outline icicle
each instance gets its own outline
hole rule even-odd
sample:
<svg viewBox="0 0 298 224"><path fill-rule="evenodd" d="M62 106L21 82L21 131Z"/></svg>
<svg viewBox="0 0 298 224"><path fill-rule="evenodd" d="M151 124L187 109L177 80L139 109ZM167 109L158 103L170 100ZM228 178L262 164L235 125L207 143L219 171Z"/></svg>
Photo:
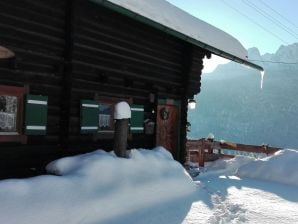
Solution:
<svg viewBox="0 0 298 224"><path fill-rule="evenodd" d="M263 83L265 71L261 71L261 90L263 87Z"/></svg>

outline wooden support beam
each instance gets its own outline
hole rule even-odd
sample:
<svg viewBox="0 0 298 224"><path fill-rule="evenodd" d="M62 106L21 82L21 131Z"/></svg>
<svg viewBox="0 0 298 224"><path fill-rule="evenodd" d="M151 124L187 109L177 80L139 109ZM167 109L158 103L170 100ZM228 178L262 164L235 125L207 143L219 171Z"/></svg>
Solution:
<svg viewBox="0 0 298 224"><path fill-rule="evenodd" d="M248 145L236 143L230 142L215 142L221 147L219 148L226 149L235 150L240 151L256 153L261 153L272 154L280 150L281 150L281 148L266 146L268 145L263 145L259 146L255 145Z"/></svg>
<svg viewBox="0 0 298 224"><path fill-rule="evenodd" d="M59 121L60 129L59 133L60 139L60 144L63 150L68 147L69 129L70 123L70 118L69 114L70 114L72 82L72 72L73 68L72 64L73 50L74 42L73 44L74 36L74 16L75 0L67 0L65 8L65 38L64 61L64 69L62 83L62 93L60 99L61 110L60 113L60 123Z"/></svg>
<svg viewBox="0 0 298 224"><path fill-rule="evenodd" d="M187 115L188 107L187 109L188 104L189 92L189 83L192 64L193 58L193 46L189 44L185 44L183 53L182 64L182 69L181 80L183 84L183 96L181 104L181 125L180 136L181 140L180 151L178 155L178 157L181 163L184 163L185 161L186 148L185 147L186 143L187 129L186 125L187 123Z"/></svg>

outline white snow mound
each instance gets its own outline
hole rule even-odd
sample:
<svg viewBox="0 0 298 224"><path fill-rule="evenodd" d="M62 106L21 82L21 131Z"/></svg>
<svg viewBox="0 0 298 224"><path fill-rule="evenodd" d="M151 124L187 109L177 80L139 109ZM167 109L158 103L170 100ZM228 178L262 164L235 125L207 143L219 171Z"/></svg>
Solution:
<svg viewBox="0 0 298 224"><path fill-rule="evenodd" d="M115 111L114 109L114 119L127 119L131 118L131 109L128 103L124 101L122 101L118 103L114 106Z"/></svg>
<svg viewBox="0 0 298 224"><path fill-rule="evenodd" d="M78 224L107 223L111 224L130 223L157 223L163 219L163 223L181 223L191 203L190 199L196 190L196 186L180 164L173 159L169 152L160 147L152 150L141 149L137 150L131 150L131 159L118 158L114 154L99 150L78 156L63 158L50 163L47 167L48 171L60 176L47 175L25 179L15 179L0 181L0 223L19 224L23 223L38 224L58 224L65 223Z"/></svg>
<svg viewBox="0 0 298 224"><path fill-rule="evenodd" d="M291 185L298 186L298 150L285 149L277 152L273 155L262 159L254 160L239 167L236 175L240 177L247 177L278 182Z"/></svg>

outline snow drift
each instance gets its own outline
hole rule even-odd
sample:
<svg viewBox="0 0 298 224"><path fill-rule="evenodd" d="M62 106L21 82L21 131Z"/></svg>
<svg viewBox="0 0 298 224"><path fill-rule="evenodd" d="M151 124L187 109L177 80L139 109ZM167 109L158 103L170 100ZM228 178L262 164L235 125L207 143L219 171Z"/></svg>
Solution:
<svg viewBox="0 0 298 224"><path fill-rule="evenodd" d="M100 150L90 153L72 157L63 158L53 162L47 166L48 171L60 176L47 175L21 180L15 179L0 181L0 223L18 224L25 223L36 224L89 223L181 223L191 204L192 195L196 191L196 187L181 165L173 159L170 153L161 147L150 150L131 150L130 159L117 158L114 154Z"/></svg>
<svg viewBox="0 0 298 224"><path fill-rule="evenodd" d="M240 155L228 160L219 160L213 163L208 166L208 171L202 175L222 174L235 175L239 177L243 178L247 177L261 180L265 180L272 181L295 186L298 186L298 151L291 149L285 149L279 151L272 155L264 158L258 159L252 157L244 156Z"/></svg>
<svg viewBox="0 0 298 224"><path fill-rule="evenodd" d="M274 181L282 183L291 185L298 186L298 151L289 149L285 149L275 153L274 155L258 160L254 160L244 165L240 166L236 174L241 177L248 177L258 179Z"/></svg>
<svg viewBox="0 0 298 224"><path fill-rule="evenodd" d="M121 224L125 223L136 224L152 224L229 223L297 223L298 196L297 192L298 170L298 152L293 150L283 150L269 157L260 160L242 156L238 156L230 160L216 161L197 177L198 182L193 182L182 166L172 158L171 154L163 148L159 147L152 150L139 149L130 151L131 159L117 158L114 154L99 150L78 156L63 158L50 163L47 167L48 171L55 174L25 179L15 179L0 181L0 223L19 224L59 224L63 223L80 224ZM236 174L240 177L232 176Z"/></svg>

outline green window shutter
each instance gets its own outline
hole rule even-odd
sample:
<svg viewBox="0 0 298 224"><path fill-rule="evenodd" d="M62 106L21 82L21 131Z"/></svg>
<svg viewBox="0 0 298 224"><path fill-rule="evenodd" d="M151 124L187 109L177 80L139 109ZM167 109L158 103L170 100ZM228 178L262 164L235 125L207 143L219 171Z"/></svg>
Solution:
<svg viewBox="0 0 298 224"><path fill-rule="evenodd" d="M132 105L131 108L131 118L130 127L131 133L143 133L144 131L144 106L142 105Z"/></svg>
<svg viewBox="0 0 298 224"><path fill-rule="evenodd" d="M99 121L99 106L97 102L96 101L88 100L81 100L81 119L80 117L81 123L81 128L80 126L81 132L82 134L93 133L97 133L98 129Z"/></svg>
<svg viewBox="0 0 298 224"><path fill-rule="evenodd" d="M48 102L48 98L47 96L35 95L28 95L26 96L25 109L25 134L30 135L45 135L47 130L47 118Z"/></svg>

